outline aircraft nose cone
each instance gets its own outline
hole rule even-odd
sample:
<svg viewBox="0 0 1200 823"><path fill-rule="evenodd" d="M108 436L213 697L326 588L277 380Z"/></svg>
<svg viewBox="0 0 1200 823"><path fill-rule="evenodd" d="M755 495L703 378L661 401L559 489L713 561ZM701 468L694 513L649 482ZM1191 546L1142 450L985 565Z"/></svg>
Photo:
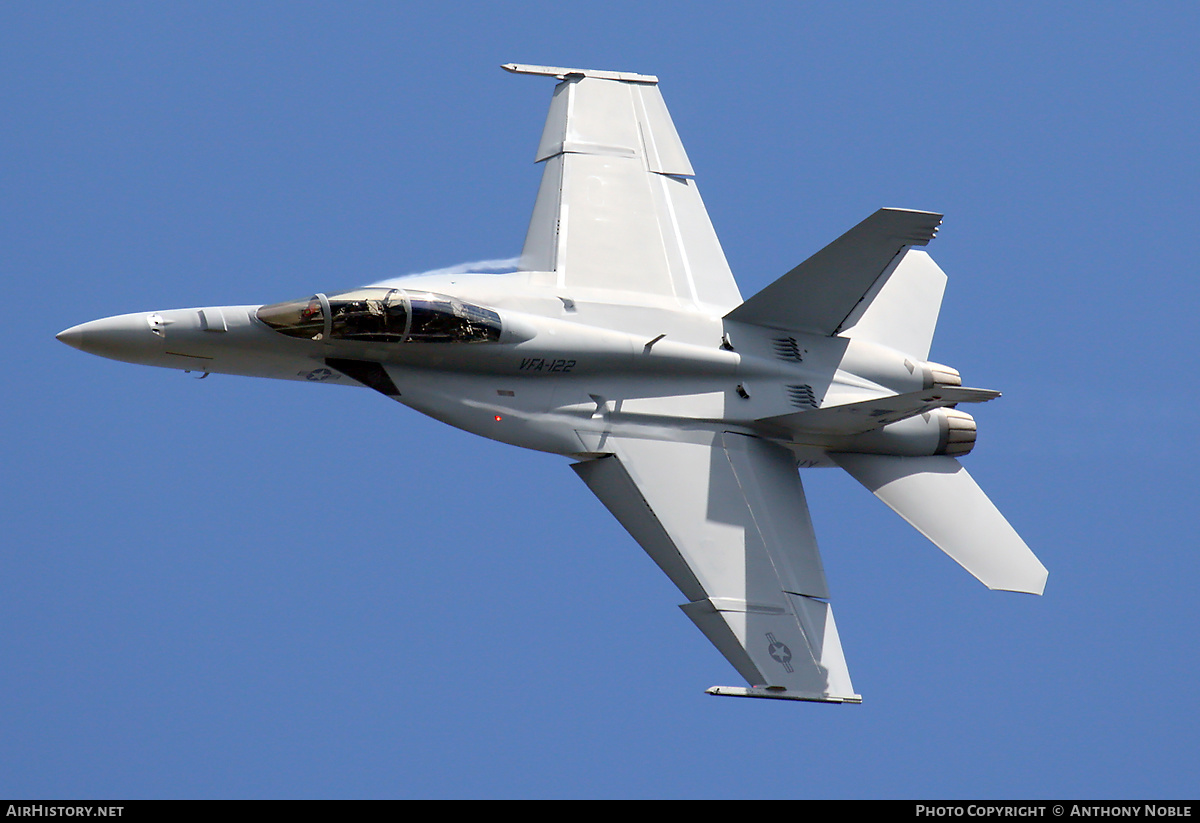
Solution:
<svg viewBox="0 0 1200 823"><path fill-rule="evenodd" d="M83 329L86 324L82 324L67 329L58 333L56 339L74 348L83 350L83 338L84 334Z"/></svg>
<svg viewBox="0 0 1200 823"><path fill-rule="evenodd" d="M130 314L96 320L69 328L56 335L57 339L68 345L85 352L112 359L144 364L161 355L164 347L163 336L153 333L153 321L158 315Z"/></svg>

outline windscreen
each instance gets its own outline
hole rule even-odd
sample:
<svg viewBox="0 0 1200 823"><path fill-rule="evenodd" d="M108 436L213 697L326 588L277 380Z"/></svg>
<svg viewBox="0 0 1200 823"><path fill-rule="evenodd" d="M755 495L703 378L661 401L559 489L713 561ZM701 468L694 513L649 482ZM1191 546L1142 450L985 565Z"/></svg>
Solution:
<svg viewBox="0 0 1200 823"><path fill-rule="evenodd" d="M255 313L258 319L280 333L299 338L320 340L323 336L325 323L324 311L319 296L315 295L309 298L264 306Z"/></svg>

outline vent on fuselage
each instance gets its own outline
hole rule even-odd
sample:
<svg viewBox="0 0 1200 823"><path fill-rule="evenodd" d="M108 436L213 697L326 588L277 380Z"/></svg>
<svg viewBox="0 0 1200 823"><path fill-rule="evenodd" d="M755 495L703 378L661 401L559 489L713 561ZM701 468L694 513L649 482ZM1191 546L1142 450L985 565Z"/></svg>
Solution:
<svg viewBox="0 0 1200 823"><path fill-rule="evenodd" d="M780 359L797 362L803 362L803 353L794 337L788 336L787 337L775 338L774 343L775 352Z"/></svg>
<svg viewBox="0 0 1200 823"><path fill-rule="evenodd" d="M797 408L816 408L817 404L813 390L811 386L807 384L800 384L786 386L786 391L793 406Z"/></svg>

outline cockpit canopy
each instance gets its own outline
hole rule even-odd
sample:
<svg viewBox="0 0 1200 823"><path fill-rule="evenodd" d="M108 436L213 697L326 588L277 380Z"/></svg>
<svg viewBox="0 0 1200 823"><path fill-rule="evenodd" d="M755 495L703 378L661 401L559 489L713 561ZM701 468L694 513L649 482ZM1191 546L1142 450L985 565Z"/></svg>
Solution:
<svg viewBox="0 0 1200 823"><path fill-rule="evenodd" d="M499 341L502 321L496 312L442 294L382 287L369 287L331 295L319 293L310 298L263 306L257 312L258 319L278 332L301 339L401 343L474 343Z"/></svg>

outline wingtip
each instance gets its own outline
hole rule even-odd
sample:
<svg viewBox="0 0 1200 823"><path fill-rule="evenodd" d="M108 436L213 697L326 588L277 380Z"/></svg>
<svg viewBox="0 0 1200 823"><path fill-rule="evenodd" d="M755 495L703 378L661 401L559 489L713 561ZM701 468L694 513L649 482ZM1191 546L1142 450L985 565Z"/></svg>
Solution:
<svg viewBox="0 0 1200 823"><path fill-rule="evenodd" d="M1002 591L1027 594L1038 596L1043 596L1048 579L1048 571L1043 568L1041 575L1035 580L1031 580L1013 584L1001 584L989 585L988 588L994 591Z"/></svg>
<svg viewBox="0 0 1200 823"><path fill-rule="evenodd" d="M841 704L845 703L858 704L862 703L862 697L856 694L844 695L819 694L790 691L781 688L757 686L748 688L742 687L712 686L704 693L715 696L726 696L748 698L758 698Z"/></svg>
<svg viewBox="0 0 1200 823"><path fill-rule="evenodd" d="M500 66L511 73L549 76L562 80L572 77L592 78L653 85L658 83L658 78L653 75L645 75L637 73L573 68L527 64L507 63Z"/></svg>
<svg viewBox="0 0 1200 823"><path fill-rule="evenodd" d="M894 207L882 207L880 211L918 215L925 219L921 221L927 226L932 233L932 235L936 235L938 229L944 221L945 214L939 212L924 210Z"/></svg>

